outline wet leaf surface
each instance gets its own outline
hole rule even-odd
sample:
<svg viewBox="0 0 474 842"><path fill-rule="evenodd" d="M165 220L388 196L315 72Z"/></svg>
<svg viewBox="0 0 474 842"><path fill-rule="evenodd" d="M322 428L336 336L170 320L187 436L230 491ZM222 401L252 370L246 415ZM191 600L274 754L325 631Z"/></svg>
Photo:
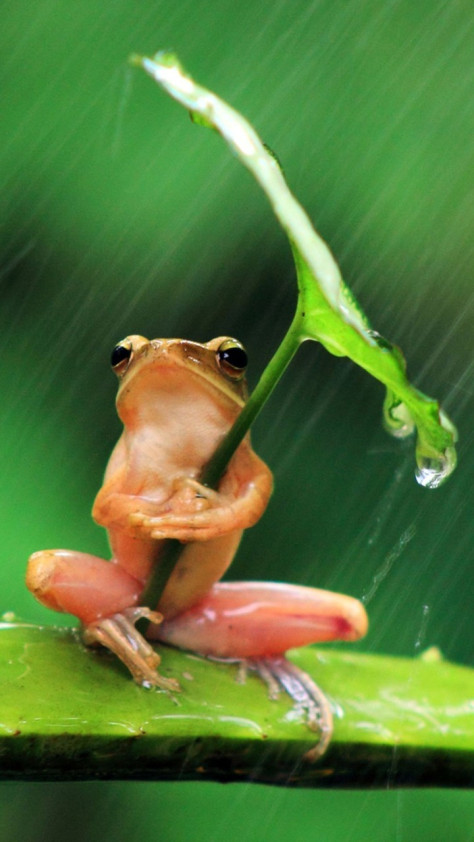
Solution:
<svg viewBox="0 0 474 842"><path fill-rule="evenodd" d="M317 764L306 763L304 755L316 741L286 697L269 702L263 682L251 674L244 686L236 683L236 665L215 663L168 647L161 647L163 674L178 677L183 691L174 698L135 686L119 663L104 651L85 649L74 630L5 624L0 631L2 701L0 730L1 774L2 778L63 779L117 778L126 779L169 779L254 780L284 785L325 786L469 785L474 737L469 697L474 694L474 674L466 668L447 663L392 658L318 648L294 650L290 657L318 682L332 701L336 723L333 740L326 756Z"/></svg>

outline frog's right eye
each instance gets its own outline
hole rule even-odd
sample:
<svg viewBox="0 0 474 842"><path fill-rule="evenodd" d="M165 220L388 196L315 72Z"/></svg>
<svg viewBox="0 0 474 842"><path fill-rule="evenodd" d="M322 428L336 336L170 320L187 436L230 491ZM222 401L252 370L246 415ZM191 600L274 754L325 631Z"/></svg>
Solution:
<svg viewBox="0 0 474 842"><path fill-rule="evenodd" d="M248 360L247 354L242 344L237 340L230 338L222 342L217 351L217 358L220 370L231 380L238 381L244 377L247 366Z"/></svg>
<svg viewBox="0 0 474 842"><path fill-rule="evenodd" d="M132 346L128 339L116 345L111 354L111 365L116 374L120 375L124 373L128 366L132 355Z"/></svg>

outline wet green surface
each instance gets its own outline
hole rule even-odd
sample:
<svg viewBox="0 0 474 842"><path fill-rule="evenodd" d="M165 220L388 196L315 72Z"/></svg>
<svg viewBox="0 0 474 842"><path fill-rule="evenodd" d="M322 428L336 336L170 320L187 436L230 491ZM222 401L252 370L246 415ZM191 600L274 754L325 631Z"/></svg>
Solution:
<svg viewBox="0 0 474 842"><path fill-rule="evenodd" d="M388 658L309 648L292 652L292 659L317 680L334 703L335 736L326 757L319 764L310 764L302 757L316 742L288 698L269 702L263 682L251 675L243 686L236 683L236 666L213 663L163 646L163 674L180 678L182 693L172 698L157 690L146 690L134 685L119 663L107 653L85 649L73 631L24 626L0 629L0 679L3 690L0 712L1 777L8 777L171 779L257 780L287 785L371 785L450 784L469 785L469 752L474 752L474 732L469 698L474 695L474 674L467 669L440 662Z"/></svg>

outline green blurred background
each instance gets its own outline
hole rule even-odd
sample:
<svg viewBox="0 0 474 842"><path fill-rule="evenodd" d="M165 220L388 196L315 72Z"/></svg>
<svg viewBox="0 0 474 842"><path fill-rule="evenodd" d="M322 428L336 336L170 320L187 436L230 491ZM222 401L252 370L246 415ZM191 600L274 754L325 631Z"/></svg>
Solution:
<svg viewBox="0 0 474 842"><path fill-rule="evenodd" d="M371 630L361 649L412 656L434 643L451 659L466 663L473 648L467 582L472 566L473 388L474 230L474 20L472 2L430 0L292 1L116 0L112 3L17 0L1 5L0 30L3 43L1 144L2 216L1 268L2 520L1 608L33 621L55 623L58 618L35 603L22 584L27 555L38 548L61 546L106 554L106 539L88 514L109 453L120 431L113 407L115 383L107 363L112 346L127 333L206 340L218 334L237 335L249 349L253 384L287 328L294 306L295 293L290 253L262 195L215 134L199 129L141 73L126 66L128 54L173 47L191 72L245 113L281 159L289 182L341 263L343 272L377 329L404 348L412 378L425 392L440 398L460 429L460 466L447 484L436 492L419 488L414 481L413 444L389 439L379 424L383 389L349 362L332 358L314 344L305 345L253 430L255 447L274 469L277 489L263 521L246 536L230 577L288 580L368 597ZM251 785L115 784L3 784L0 790L1 839L85 839L242 840L275 839L464 841L470 837L469 796L455 792L290 792Z"/></svg>

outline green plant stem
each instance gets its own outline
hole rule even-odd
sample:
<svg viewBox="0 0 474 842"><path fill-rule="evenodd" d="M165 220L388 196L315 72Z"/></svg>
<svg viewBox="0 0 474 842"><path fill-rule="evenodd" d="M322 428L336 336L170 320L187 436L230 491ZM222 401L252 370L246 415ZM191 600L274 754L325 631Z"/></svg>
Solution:
<svg viewBox="0 0 474 842"><path fill-rule="evenodd" d="M299 322L300 317L298 309L293 320L282 342L261 376L259 382L233 425L216 450L213 457L205 467L201 476L202 483L212 488L217 487L227 465L255 419L260 412L300 345ZM155 566L141 598L141 603L154 610L159 603L167 582L179 558L183 546L178 540L169 540L165 544L159 562ZM137 627L145 634L149 621L142 619Z"/></svg>
<svg viewBox="0 0 474 842"><path fill-rule="evenodd" d="M154 565L152 573L142 594L140 600L140 604L148 607L152 610L156 610L169 578L173 571L183 549L183 545L179 540L170 539L165 541L159 561ZM141 619L137 624L137 628L145 635L150 623L148 619Z"/></svg>
<svg viewBox="0 0 474 842"><path fill-rule="evenodd" d="M298 310L283 340L262 374L256 387L250 396L245 406L233 425L219 446L202 474L201 481L210 487L216 487L234 453L252 424L260 412L298 349L301 342L299 327L300 316Z"/></svg>

